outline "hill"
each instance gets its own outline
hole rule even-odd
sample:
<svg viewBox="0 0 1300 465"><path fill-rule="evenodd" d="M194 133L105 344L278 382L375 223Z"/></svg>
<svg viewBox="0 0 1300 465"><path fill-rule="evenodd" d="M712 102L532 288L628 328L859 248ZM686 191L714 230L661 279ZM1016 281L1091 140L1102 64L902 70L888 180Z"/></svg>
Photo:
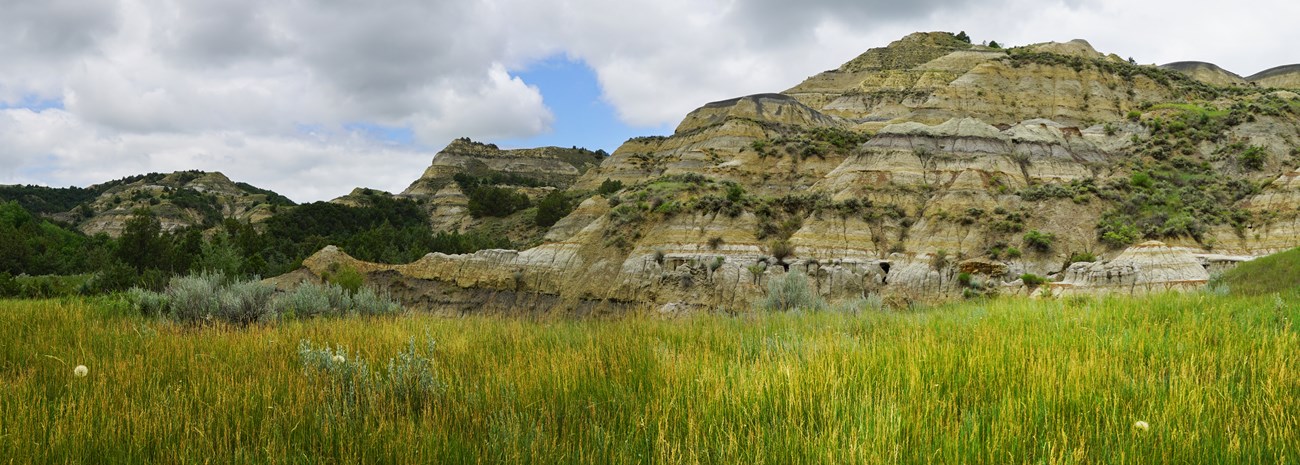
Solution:
<svg viewBox="0 0 1300 465"><path fill-rule="evenodd" d="M158 172L141 175L135 175L90 186L85 188L74 186L61 188L33 185L0 185L0 201L15 201L27 211L36 214L44 215L68 212L81 205L94 199L110 189L152 178L155 179L163 177Z"/></svg>
<svg viewBox="0 0 1300 465"><path fill-rule="evenodd" d="M465 230L493 223L501 234L542 238L515 241L527 250L429 257L401 267L360 265L335 252L306 262L309 268L339 260L374 271L377 282L397 274L426 283L407 296L431 306L471 308L532 298L544 306L741 306L789 270L806 273L819 294L835 299L875 292L905 300L988 292L1033 292L1017 278L1027 274L1064 280L1071 262L1096 262L1095 271L1128 269L1116 260L1128 247L1154 240L1176 274L1122 278L1155 289L1171 278L1203 284L1205 273L1180 268L1196 262L1207 269L1229 267L1240 259L1300 245L1300 184L1295 183L1300 136L1300 94L1205 78L1222 70L1207 64L1142 66L1096 50L1084 40L1000 49L971 44L948 32L915 33L782 91L708 103L687 115L671 136L632 138L603 160L592 156L583 166L465 141L453 142L403 195L426 202L435 228ZM534 204L509 200L511 191L533 201L557 191L573 210L547 229L525 221ZM471 213L468 191L491 194L515 211L499 221ZM1072 283L1111 282L1079 275ZM967 270L976 270L975 279L957 279Z"/></svg>
<svg viewBox="0 0 1300 465"><path fill-rule="evenodd" d="M1245 79L1212 63L1191 61L1186 61L1166 64L1160 67L1181 72L1199 81L1209 84L1219 86L1236 86L1250 84Z"/></svg>
<svg viewBox="0 0 1300 465"><path fill-rule="evenodd" d="M174 231L194 226L212 228L228 218L246 222L259 222L269 217L278 207L295 205L291 200L274 192L231 180L219 172L182 171L167 174L155 173L128 177L88 187L53 188L38 186L0 186L0 200L14 200L30 212L43 215L72 225L87 235L105 233L113 237L120 235L126 222L137 208L151 210L160 220L164 231Z"/></svg>
<svg viewBox="0 0 1300 465"><path fill-rule="evenodd" d="M1300 247L1286 251L1254 259L1225 272L1215 280L1214 284L1226 285L1230 293L1242 295L1254 295L1289 292L1300 290Z"/></svg>
<svg viewBox="0 0 1300 465"><path fill-rule="evenodd" d="M1295 89L1300 89L1300 64L1292 64L1271 68L1246 78L1249 81L1265 87L1269 87Z"/></svg>

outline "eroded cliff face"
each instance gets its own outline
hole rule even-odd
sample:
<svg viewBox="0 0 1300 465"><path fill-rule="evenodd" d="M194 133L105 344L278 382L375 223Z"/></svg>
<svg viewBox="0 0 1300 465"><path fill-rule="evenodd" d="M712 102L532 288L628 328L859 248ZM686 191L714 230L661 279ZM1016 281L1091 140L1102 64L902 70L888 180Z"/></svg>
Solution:
<svg viewBox="0 0 1300 465"><path fill-rule="evenodd" d="M792 97L781 94L761 94L710 103L688 114L676 129L675 134L684 134L725 123L729 120L740 119L779 125L802 127L845 127L850 125L850 121L821 113L801 103Z"/></svg>
<svg viewBox="0 0 1300 465"><path fill-rule="evenodd" d="M496 145L475 142L468 139L457 139L433 157L432 163L419 178L397 196L417 200L428 210L434 230L465 231L480 225L470 215L468 198L454 178L459 175L489 180L522 192L534 200L553 190L568 188L584 173L602 162L606 156L602 153L578 148L545 147L541 148L501 150Z"/></svg>
<svg viewBox="0 0 1300 465"><path fill-rule="evenodd" d="M943 33L915 33L885 48L872 50L840 68L820 74L784 92L817 110L857 121L862 130L871 131L891 122L912 121L933 124L960 117L973 117L994 125L1011 125L1033 118L1047 118L1072 126L1090 126L1092 122L1118 120L1141 103L1171 101L1187 91L1185 83L1170 82L1165 74L1149 72L1154 68L1132 66L1117 56L1098 53L1085 41L1037 44L1008 51L962 43Z"/></svg>
<svg viewBox="0 0 1300 465"><path fill-rule="evenodd" d="M465 139L458 139L436 154L430 167L400 195L412 197L431 196L453 182L453 175L466 174L473 176L486 176L494 174L512 175L531 179L543 184L559 187L567 187L588 169L599 164L604 157L595 152L575 148L569 149L554 147L503 150L494 145L475 142Z"/></svg>
<svg viewBox="0 0 1300 465"><path fill-rule="evenodd" d="M392 287L416 306L463 309L528 305L575 309L673 308L744 308L761 298L768 283L786 273L807 273L817 292L834 300L877 294L900 300L948 299L978 289L1027 294L1036 291L1019 278L1026 273L1051 278L1069 291L1198 286L1213 271L1246 258L1300 245L1300 175L1295 171L1300 139L1300 95L1239 84L1227 87L1174 70L1134 65L1114 55L1102 55L1084 41L1041 44L1009 50L972 46L946 33L921 33L872 51L780 94L762 94L707 104L686 116L672 136L633 138L590 169L472 146L452 144L404 195L433 200L435 224L463 228L463 195L449 178L453 173L480 170L540 175L586 200L547 231L541 244L523 251L486 251L462 256L432 255L409 265L354 264L376 282ZM304 264L315 273L346 258L335 249ZM606 180L623 183L618 192L594 193Z"/></svg>
<svg viewBox="0 0 1300 465"><path fill-rule="evenodd" d="M1205 284L1210 276L1208 269L1214 258L1207 256L1198 257L1189 249L1170 247L1158 241L1148 241L1129 248L1112 260L1094 263L1082 262L1072 264L1066 269L1060 282L1054 283L1047 288L1066 292L1079 291L1092 292L1103 290L1140 294L1145 293L1193 289ZM1217 261L1227 261L1231 259L1220 259Z"/></svg>

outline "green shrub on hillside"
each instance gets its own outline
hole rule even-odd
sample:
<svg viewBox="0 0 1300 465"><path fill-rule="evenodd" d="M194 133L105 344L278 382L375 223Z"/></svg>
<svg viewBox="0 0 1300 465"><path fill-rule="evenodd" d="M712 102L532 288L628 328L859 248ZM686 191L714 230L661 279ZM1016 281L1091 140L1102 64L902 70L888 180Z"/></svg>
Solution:
<svg viewBox="0 0 1300 465"><path fill-rule="evenodd" d="M622 190L624 186L621 181L613 180L607 178L602 183L597 190L597 193L604 196L608 196Z"/></svg>
<svg viewBox="0 0 1300 465"><path fill-rule="evenodd" d="M1055 239L1055 235L1051 233L1046 233L1036 230L1031 230L1023 236L1024 245L1028 248L1041 253L1045 253L1051 251Z"/></svg>
<svg viewBox="0 0 1300 465"><path fill-rule="evenodd" d="M522 186L520 187L544 187L553 186L550 183L530 177L512 173L493 172L486 175L480 176L476 176L464 173L458 173L453 176L453 180L463 187L467 185L474 185L478 186L489 185Z"/></svg>
<svg viewBox="0 0 1300 465"><path fill-rule="evenodd" d="M562 192L557 190L549 193L538 202L537 207L537 211L534 219L536 224L541 227L550 227L573 211L576 205Z"/></svg>
<svg viewBox="0 0 1300 465"><path fill-rule="evenodd" d="M0 185L0 203L7 201L15 201L28 211L38 215L50 214L74 211L83 219L91 213L86 205L105 193L115 188L142 181L155 183L167 177L161 173L152 172L147 174L130 176L94 185L86 188L76 187L56 188L32 185ZM268 191L258 189L243 183L235 183L249 193L266 193L271 202L292 205L288 199Z"/></svg>
<svg viewBox="0 0 1300 465"><path fill-rule="evenodd" d="M508 177L476 177L461 173L453 176L454 181L459 185L462 191L469 199L469 212L475 217L504 217L530 206L530 202L527 196L509 187L502 187L502 185L520 185L515 183L529 184L522 178L516 179Z"/></svg>
<svg viewBox="0 0 1300 465"><path fill-rule="evenodd" d="M1150 160L1139 164L1140 170L1133 173L1128 182L1109 184L1099 191L1098 196L1112 203L1113 207L1105 212L1097 226L1097 238L1112 247L1123 247L1143 238L1155 239L1187 237L1200 240L1212 225L1227 224L1239 229L1244 227L1253 219L1249 212L1238 207L1238 202L1260 191L1259 186L1246 179L1216 170L1210 164L1179 156L1163 160Z"/></svg>
<svg viewBox="0 0 1300 465"><path fill-rule="evenodd" d="M54 223L28 211L17 202L0 202L0 270L15 275L77 274L92 271L91 259L111 253L107 237L96 239L86 237L78 231Z"/></svg>
<svg viewBox="0 0 1300 465"><path fill-rule="evenodd" d="M1045 277L1030 273L1025 273L1020 276L1021 281L1029 288L1034 289L1050 281Z"/></svg>
<svg viewBox="0 0 1300 465"><path fill-rule="evenodd" d="M1135 227L1120 219L1105 220L1097 226L1098 239L1103 243L1114 248L1123 248L1136 242L1140 235Z"/></svg>
<svg viewBox="0 0 1300 465"><path fill-rule="evenodd" d="M1268 158L1268 153L1263 147L1257 146L1250 146L1238 156L1238 161L1245 169L1257 171L1263 168Z"/></svg>
<svg viewBox="0 0 1300 465"><path fill-rule="evenodd" d="M768 253L774 258L779 261L783 261L794 254L795 248L791 243L783 239L778 239L769 243L768 248Z"/></svg>
<svg viewBox="0 0 1300 465"><path fill-rule="evenodd" d="M361 289L364 284L364 276L357 270L350 266L343 266L335 263L321 276L327 283L338 286L350 294L355 294Z"/></svg>
<svg viewBox="0 0 1300 465"><path fill-rule="evenodd" d="M1068 263L1085 262L1096 262L1097 258L1095 254L1089 252L1083 251L1085 252L1073 252L1068 259Z"/></svg>

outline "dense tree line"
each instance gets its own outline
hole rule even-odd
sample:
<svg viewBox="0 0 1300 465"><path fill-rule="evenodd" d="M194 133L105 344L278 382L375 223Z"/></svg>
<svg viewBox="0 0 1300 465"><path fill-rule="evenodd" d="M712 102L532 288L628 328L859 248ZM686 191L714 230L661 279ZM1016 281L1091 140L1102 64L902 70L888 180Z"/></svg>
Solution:
<svg viewBox="0 0 1300 465"><path fill-rule="evenodd" d="M16 202L0 203L0 254L0 295L19 295L15 276L36 276L50 275L61 276L93 274L93 278L85 282L78 291L90 293L118 290L137 285L149 287L160 287L171 275L190 271L204 239L196 228L163 234L157 219L147 210L138 210L126 224L121 238L113 239L103 234L88 236L70 228L38 217L25 210ZM58 287L46 284L40 287Z"/></svg>
<svg viewBox="0 0 1300 465"><path fill-rule="evenodd" d="M16 201L0 203L0 272L38 274L70 274L82 272L87 268L87 250L93 240L31 214Z"/></svg>
<svg viewBox="0 0 1300 465"><path fill-rule="evenodd" d="M0 185L0 200L8 200L16 202L25 210L38 214L66 212L94 199L101 194L97 189L76 187L62 188L53 188L31 185Z"/></svg>
<svg viewBox="0 0 1300 465"><path fill-rule="evenodd" d="M432 232L425 212L412 201L376 195L365 197L366 205L357 207L318 202L281 210L262 225L255 226L228 218L212 229L190 228L164 232L157 217L147 209L137 209L125 225L121 237L111 238L102 234L91 237L33 214L16 202L0 203L0 269L0 295L18 295L16 275L91 275L80 286L79 292L98 293L120 290L135 286L160 290L172 276L197 271L220 271L231 277L275 276L299 268L303 260L326 245L336 245L359 259L387 263L409 263L430 252L467 253L486 248L508 248L512 245L502 237L476 233Z"/></svg>
<svg viewBox="0 0 1300 465"><path fill-rule="evenodd" d="M156 182L166 176L160 173L149 173L142 175L134 175L84 188L78 187L55 188L35 185L0 185L0 202L9 201L15 201L24 209L33 214L39 215L66 212L91 201L113 188L141 181Z"/></svg>

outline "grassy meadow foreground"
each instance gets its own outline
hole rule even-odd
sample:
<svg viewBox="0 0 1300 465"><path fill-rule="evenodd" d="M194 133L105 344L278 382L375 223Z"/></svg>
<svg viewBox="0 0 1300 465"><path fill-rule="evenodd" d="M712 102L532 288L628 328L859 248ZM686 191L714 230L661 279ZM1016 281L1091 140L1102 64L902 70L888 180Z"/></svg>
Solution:
<svg viewBox="0 0 1300 465"><path fill-rule="evenodd" d="M626 463L1300 463L1300 297L1291 294L1230 298L1205 294L1125 298L977 301L916 311L820 312L696 316L665 321L637 315L619 319L531 321L498 317L441 318L427 315L299 321L242 328L194 328L133 313L116 298L0 302L0 463L69 462ZM77 364L89 368L84 378L73 375Z"/></svg>

